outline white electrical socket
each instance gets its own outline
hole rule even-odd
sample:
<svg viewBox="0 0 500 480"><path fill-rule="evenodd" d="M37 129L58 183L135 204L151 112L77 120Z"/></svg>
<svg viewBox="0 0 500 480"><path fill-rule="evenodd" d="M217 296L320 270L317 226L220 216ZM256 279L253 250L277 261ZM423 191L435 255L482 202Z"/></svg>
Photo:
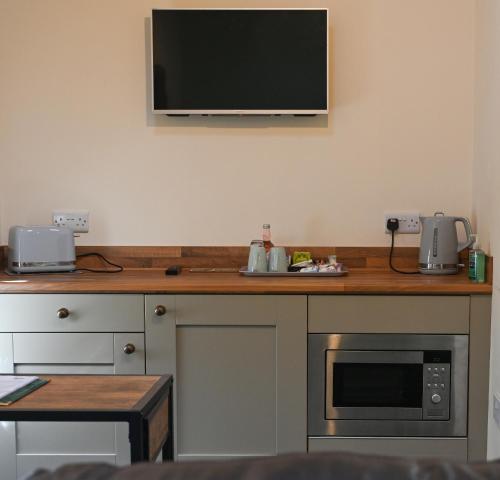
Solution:
<svg viewBox="0 0 500 480"><path fill-rule="evenodd" d="M388 219L393 218L397 218L399 221L399 227L396 233L403 234L416 234L420 233L420 216L419 212L412 211L408 212L384 212L384 228L386 233L388 234L392 233L387 229L387 223Z"/></svg>
<svg viewBox="0 0 500 480"><path fill-rule="evenodd" d="M53 224L57 226L67 227L72 229L76 233L87 233L89 230L89 210L58 210L53 212Z"/></svg>

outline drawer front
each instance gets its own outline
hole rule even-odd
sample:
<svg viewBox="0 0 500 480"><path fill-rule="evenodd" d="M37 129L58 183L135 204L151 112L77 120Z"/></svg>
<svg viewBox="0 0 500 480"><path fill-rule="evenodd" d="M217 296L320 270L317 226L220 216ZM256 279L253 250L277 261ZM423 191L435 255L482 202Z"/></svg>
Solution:
<svg viewBox="0 0 500 480"><path fill-rule="evenodd" d="M109 333L14 333L13 338L14 364L113 364L113 334Z"/></svg>
<svg viewBox="0 0 500 480"><path fill-rule="evenodd" d="M16 422L17 455L38 455L71 454L75 455L102 454L115 455L115 424L111 422Z"/></svg>
<svg viewBox="0 0 500 480"><path fill-rule="evenodd" d="M398 296L381 295L377 296L341 295L337 296L310 296L308 304L308 333L411 333L434 334L469 334L469 319L470 297L466 296Z"/></svg>
<svg viewBox="0 0 500 480"><path fill-rule="evenodd" d="M0 333L0 374L4 374L13 373L13 355L12 338L12 334L6 333Z"/></svg>
<svg viewBox="0 0 500 480"><path fill-rule="evenodd" d="M309 437L308 442L308 452L332 452L339 451L375 455L397 455L411 457L434 457L450 459L463 462L467 462L467 455L468 443L466 438L428 438L406 437Z"/></svg>
<svg viewBox="0 0 500 480"><path fill-rule="evenodd" d="M13 349L14 367L16 373L82 373L105 374L145 374L145 358L144 333L13 333Z"/></svg>
<svg viewBox="0 0 500 480"><path fill-rule="evenodd" d="M16 456L17 470L17 478L20 480L25 478L29 475L33 473L36 468L52 470L67 464L78 463L108 463L113 464L118 463L115 455L104 454L94 455L74 455L70 454L54 455L49 455L21 454ZM5 477L10 479L14 477Z"/></svg>
<svg viewBox="0 0 500 480"><path fill-rule="evenodd" d="M111 294L1 294L0 299L0 331L5 332L110 332L117 331L144 332L144 295Z"/></svg>

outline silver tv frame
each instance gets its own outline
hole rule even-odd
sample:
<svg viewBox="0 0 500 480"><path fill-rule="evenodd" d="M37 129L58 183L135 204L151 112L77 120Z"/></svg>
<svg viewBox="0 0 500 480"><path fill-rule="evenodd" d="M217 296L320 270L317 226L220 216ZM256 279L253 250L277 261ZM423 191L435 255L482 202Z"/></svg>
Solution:
<svg viewBox="0 0 500 480"><path fill-rule="evenodd" d="M151 91L152 113L166 115L178 115L182 116L187 115L289 115L302 116L321 115L329 113L329 72L330 68L329 49L329 8L168 8L164 9L158 8L151 11L164 10L191 10L204 11L221 10L225 11L238 10L268 11L285 10L311 11L309 10L325 11L327 17L326 54L327 58L326 69L326 108L307 110L301 109L297 110L293 109L250 110L244 109L210 109L206 110L180 109L155 109L154 100L154 72L153 49L153 26L151 21L150 38L150 47L151 57L150 61L151 69Z"/></svg>

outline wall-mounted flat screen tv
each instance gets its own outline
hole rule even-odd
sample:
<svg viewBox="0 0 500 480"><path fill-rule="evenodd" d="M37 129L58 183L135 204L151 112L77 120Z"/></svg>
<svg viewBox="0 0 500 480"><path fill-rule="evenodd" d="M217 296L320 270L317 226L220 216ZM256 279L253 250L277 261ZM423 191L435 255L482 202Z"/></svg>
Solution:
<svg viewBox="0 0 500 480"><path fill-rule="evenodd" d="M328 9L162 9L152 11L153 113L174 115L203 114L279 114L311 115L328 113Z"/></svg>

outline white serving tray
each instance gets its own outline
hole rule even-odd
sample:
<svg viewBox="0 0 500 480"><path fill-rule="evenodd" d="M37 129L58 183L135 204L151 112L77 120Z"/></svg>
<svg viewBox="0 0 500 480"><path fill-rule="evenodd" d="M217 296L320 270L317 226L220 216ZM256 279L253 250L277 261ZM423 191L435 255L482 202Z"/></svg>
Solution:
<svg viewBox="0 0 500 480"><path fill-rule="evenodd" d="M239 271L239 273L245 276L252 277L337 277L344 276L348 274L348 270L343 270L339 272L252 272L248 271L247 267L242 267Z"/></svg>

